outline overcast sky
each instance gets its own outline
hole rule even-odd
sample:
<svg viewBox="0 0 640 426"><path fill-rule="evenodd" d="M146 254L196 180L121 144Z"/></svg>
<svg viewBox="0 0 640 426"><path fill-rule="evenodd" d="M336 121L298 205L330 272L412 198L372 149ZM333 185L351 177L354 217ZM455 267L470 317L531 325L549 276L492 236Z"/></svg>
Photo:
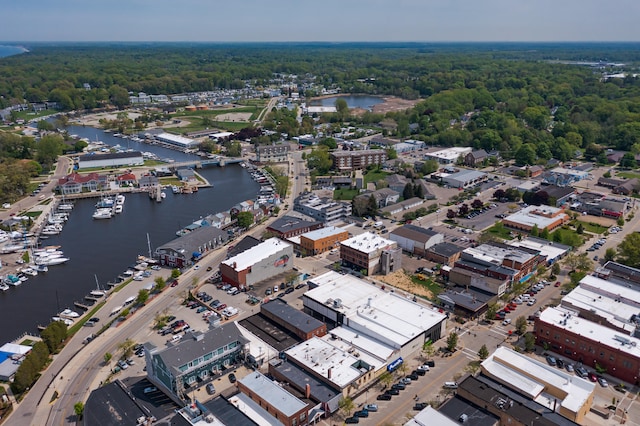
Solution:
<svg viewBox="0 0 640 426"><path fill-rule="evenodd" d="M600 0L283 0L34 0L26 1L2 0L0 7L0 41L308 41L640 41L640 0L617 0L611 3Z"/></svg>

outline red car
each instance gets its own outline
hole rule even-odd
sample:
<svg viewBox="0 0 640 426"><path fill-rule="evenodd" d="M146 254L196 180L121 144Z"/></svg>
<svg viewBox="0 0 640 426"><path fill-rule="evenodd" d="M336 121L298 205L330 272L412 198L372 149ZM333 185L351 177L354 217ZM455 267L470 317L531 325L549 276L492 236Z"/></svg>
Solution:
<svg viewBox="0 0 640 426"><path fill-rule="evenodd" d="M227 306L226 304L222 304L218 306L217 305L216 310L220 311L226 308Z"/></svg>
<svg viewBox="0 0 640 426"><path fill-rule="evenodd" d="M590 381L595 382L597 381L597 376L594 374L596 373L590 372L588 375Z"/></svg>
<svg viewBox="0 0 640 426"><path fill-rule="evenodd" d="M178 281L176 280L174 280L170 283L170 287L176 287L178 285Z"/></svg>
<svg viewBox="0 0 640 426"><path fill-rule="evenodd" d="M557 281L554 285L554 287L559 287L561 286L561 282L559 281Z"/></svg>

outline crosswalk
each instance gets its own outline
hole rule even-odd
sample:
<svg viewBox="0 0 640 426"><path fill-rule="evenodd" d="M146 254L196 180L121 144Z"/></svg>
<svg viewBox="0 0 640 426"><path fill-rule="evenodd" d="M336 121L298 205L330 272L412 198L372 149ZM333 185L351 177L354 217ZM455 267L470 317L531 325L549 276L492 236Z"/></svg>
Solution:
<svg viewBox="0 0 640 426"><path fill-rule="evenodd" d="M471 360L477 360L478 358L477 352L469 348L466 348L466 347L462 349L462 352L465 357Z"/></svg>

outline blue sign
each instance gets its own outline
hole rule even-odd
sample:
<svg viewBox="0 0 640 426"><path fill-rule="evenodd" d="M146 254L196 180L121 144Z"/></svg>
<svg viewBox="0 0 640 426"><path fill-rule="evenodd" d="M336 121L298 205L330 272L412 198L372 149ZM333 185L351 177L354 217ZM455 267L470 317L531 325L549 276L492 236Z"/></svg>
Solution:
<svg viewBox="0 0 640 426"><path fill-rule="evenodd" d="M403 361L402 357L400 357L389 364L388 363L387 369L390 373L391 372L398 368L403 362Z"/></svg>

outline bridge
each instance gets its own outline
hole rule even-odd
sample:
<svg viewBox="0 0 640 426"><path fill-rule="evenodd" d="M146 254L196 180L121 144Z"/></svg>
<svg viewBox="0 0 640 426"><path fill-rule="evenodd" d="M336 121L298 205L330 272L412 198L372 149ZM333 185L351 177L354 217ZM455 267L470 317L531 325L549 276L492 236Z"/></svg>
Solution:
<svg viewBox="0 0 640 426"><path fill-rule="evenodd" d="M220 157L222 158L207 159L195 160L182 162L178 162L168 163L167 166L176 169L182 167L189 167L200 168L208 166L218 166L222 167L229 164L234 164L241 163L245 161L243 158L236 158Z"/></svg>

